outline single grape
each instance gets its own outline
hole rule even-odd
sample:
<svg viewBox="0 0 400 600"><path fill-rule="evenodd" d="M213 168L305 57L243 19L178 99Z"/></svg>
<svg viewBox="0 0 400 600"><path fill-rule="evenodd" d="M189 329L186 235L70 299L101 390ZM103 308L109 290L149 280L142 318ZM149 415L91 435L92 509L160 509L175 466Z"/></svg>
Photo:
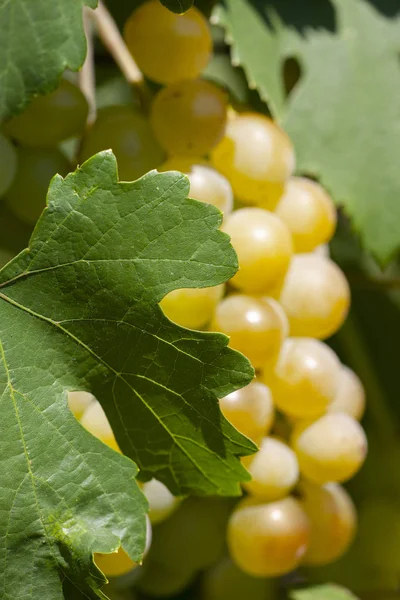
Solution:
<svg viewBox="0 0 400 600"><path fill-rule="evenodd" d="M81 136L85 128L88 112L88 105L85 97L78 87L66 79L62 79L57 89L49 94L35 98L24 112L11 119L5 126L6 133L22 144L29 146L53 146L64 140L72 137Z"/></svg>
<svg viewBox="0 0 400 600"><path fill-rule="evenodd" d="M212 152L212 162L216 169L228 178L231 184L235 195L241 201L273 210L283 193L285 180L294 172L295 160L293 147L287 135L270 119L260 114L252 113L243 113L229 120L224 137Z"/></svg>
<svg viewBox="0 0 400 600"><path fill-rule="evenodd" d="M70 171L71 167L70 163L60 151L56 148L36 148L20 147L17 151L18 166L16 175L13 183L6 195L6 202L13 213L20 219L30 224L35 224L46 205L46 197L50 181L54 175L59 174L64 176Z"/></svg>
<svg viewBox="0 0 400 600"><path fill-rule="evenodd" d="M143 484L142 490L148 501L149 505L149 517L152 524L154 525L163 521L169 517L179 504L179 499L171 494L167 487L161 482L155 479L153 479Z"/></svg>
<svg viewBox="0 0 400 600"><path fill-rule="evenodd" d="M227 111L227 102L226 93L216 85L205 80L197 79L182 81L172 84L158 92L152 106L150 120L156 136L163 147L169 154L179 156L192 156L197 157L208 153L218 142L224 134Z"/></svg>
<svg viewBox="0 0 400 600"><path fill-rule="evenodd" d="M278 354L286 333L281 313L270 299L252 297L238 294L225 297L218 305L209 329L224 333L230 337L229 345L247 356L255 368L261 368L268 362L273 360Z"/></svg>
<svg viewBox="0 0 400 600"><path fill-rule="evenodd" d="M271 389L276 406L284 413L295 418L315 418L324 414L337 394L340 375L341 364L335 352L321 341L310 338L289 338L284 341L278 360L274 363L267 365L263 373L263 380Z"/></svg>
<svg viewBox="0 0 400 600"><path fill-rule="evenodd" d="M342 365L339 376L338 389L335 397L332 403L329 405L328 412L345 412L357 420L361 420L365 410L365 391L361 382L357 375L349 368L343 365Z"/></svg>
<svg viewBox="0 0 400 600"><path fill-rule="evenodd" d="M346 413L334 413L325 415L311 423L301 422L296 425L293 432L293 447L297 455L302 475L311 482L321 485L330 482L342 482L351 478L361 467L365 459L367 451L367 440L364 431L359 423Z"/></svg>
<svg viewBox="0 0 400 600"><path fill-rule="evenodd" d="M255 454L250 463L246 467L252 477L252 480L243 484L246 490L251 494L256 497L266 501L271 501L278 500L285 497L297 483L299 476L299 468L296 455L292 449L286 444L278 439L271 437L265 437L261 442L259 451Z"/></svg>
<svg viewBox="0 0 400 600"><path fill-rule="evenodd" d="M175 596L181 592L190 585L196 574L194 571L184 568L179 564L171 565L167 565L150 560L146 560L136 586L143 593L152 597L158 598ZM175 543L179 543L178 539Z"/></svg>
<svg viewBox="0 0 400 600"><path fill-rule="evenodd" d="M275 502L267 503L261 500L249 497L239 503L238 508L232 513L228 527L228 545L232 559L247 574L260 577L274 577L290 572L299 565L306 551L309 538L309 521L299 502L293 498L289 497Z"/></svg>
<svg viewBox="0 0 400 600"><path fill-rule="evenodd" d="M0 197L4 195L10 187L15 177L17 170L17 154L15 149L11 142L1 133L0 134Z"/></svg>
<svg viewBox="0 0 400 600"><path fill-rule="evenodd" d="M292 243L291 234L287 226L275 214L260 208L244 208L233 212L225 221L223 229L231 238L231 242L238 256L239 264L239 270L231 280L232 284L243 292L248 293L264 294L283 280L288 268L292 255Z"/></svg>
<svg viewBox="0 0 400 600"><path fill-rule="evenodd" d="M248 385L229 394L219 401L220 407L223 414L232 424L237 429L243 434L257 443L265 435L269 432L273 424L274 418L274 407L271 393L268 387L257 381L253 381Z"/></svg>
<svg viewBox="0 0 400 600"><path fill-rule="evenodd" d="M347 315L350 303L350 292L348 283L342 271L332 260L314 253L295 255L292 260L279 297L279 301L282 305L289 319L291 335L312 337L324 339L330 336L338 330L343 323Z"/></svg>
<svg viewBox="0 0 400 600"><path fill-rule="evenodd" d="M194 79L199 75L210 59L212 50L212 40L208 22L197 8L192 7L183 15L174 14L155 0L143 4L133 12L125 24L124 35L127 46L144 75L157 82L164 84L174 83L186 79Z"/></svg>
<svg viewBox="0 0 400 600"><path fill-rule="evenodd" d="M69 408L76 418L79 420L82 416L85 411L92 402L96 400L94 396L90 393L82 391L74 391L68 393L68 404Z"/></svg>
<svg viewBox="0 0 400 600"><path fill-rule="evenodd" d="M310 252L319 245L327 243L333 235L336 225L336 210L332 200L323 188L318 183L303 177L291 177L286 183L284 192L274 212L286 223L292 234L295 253Z"/></svg>
<svg viewBox="0 0 400 600"><path fill-rule="evenodd" d="M300 486L301 504L309 519L311 527L309 544L302 563L309 565L321 565L330 563L336 560L346 552L354 538L357 521L356 511L353 503L349 495L343 487L334 483L329 483L321 487L304 481Z"/></svg>
<svg viewBox="0 0 400 600"><path fill-rule="evenodd" d="M118 452L121 452L116 441L112 430L105 413L102 407L98 401L95 401L90 403L84 412L80 420L81 425L97 438L110 447Z"/></svg>
<svg viewBox="0 0 400 600"><path fill-rule="evenodd" d="M134 180L151 170L158 167L165 160L165 155L155 138L149 123L143 115L128 106L109 106L99 110L96 121L86 133L83 138L80 153L80 161L83 162L101 150L111 149L117 158L119 175L120 179L128 181Z"/></svg>
<svg viewBox="0 0 400 600"><path fill-rule="evenodd" d="M190 183L190 187L189 196L197 200L211 204L217 207L224 215L228 215L232 211L233 203L233 193L228 180L214 169L204 164L197 164L187 159L172 158L167 161L159 170L165 171L170 170L175 170L183 172L188 176Z"/></svg>
<svg viewBox="0 0 400 600"><path fill-rule="evenodd" d="M249 575L238 568L230 558L225 558L206 572L203 579L201 600L273 600L278 598L277 586L274 580L256 577Z"/></svg>
<svg viewBox="0 0 400 600"><path fill-rule="evenodd" d="M179 325L191 329L200 329L205 327L213 317L216 307L224 292L224 285L205 288L186 288L174 290L167 294L159 304L168 318Z"/></svg>

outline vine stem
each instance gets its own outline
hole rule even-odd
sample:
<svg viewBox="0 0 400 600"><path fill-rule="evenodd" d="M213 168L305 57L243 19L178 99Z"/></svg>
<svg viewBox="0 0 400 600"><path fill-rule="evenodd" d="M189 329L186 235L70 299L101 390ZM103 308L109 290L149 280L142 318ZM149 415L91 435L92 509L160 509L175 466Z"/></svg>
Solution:
<svg viewBox="0 0 400 600"><path fill-rule="evenodd" d="M97 112L95 94L95 70L94 59L93 36L93 26L91 18L90 10L86 7L84 8L83 17L84 28L87 44L87 52L85 61L79 74L79 85L82 92L85 96L87 100L89 108L87 123L89 126L95 121Z"/></svg>

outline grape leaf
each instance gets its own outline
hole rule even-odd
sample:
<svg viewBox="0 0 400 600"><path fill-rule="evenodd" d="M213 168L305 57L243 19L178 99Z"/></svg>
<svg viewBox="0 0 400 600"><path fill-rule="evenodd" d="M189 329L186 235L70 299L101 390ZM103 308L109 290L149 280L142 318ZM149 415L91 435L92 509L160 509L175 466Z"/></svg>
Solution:
<svg viewBox="0 0 400 600"><path fill-rule="evenodd" d="M357 598L348 590L340 586L328 584L307 588L307 589L292 591L290 595L291 600L357 600Z"/></svg>
<svg viewBox="0 0 400 600"><path fill-rule="evenodd" d="M33 96L50 92L57 86L61 74L67 67L75 71L83 64L86 52L86 43L82 22L82 5L94 8L98 5L96 0L5 0L0 0L0 122L25 108Z"/></svg>
<svg viewBox="0 0 400 600"><path fill-rule="evenodd" d="M216 16L227 31L227 40L232 43L233 61L243 65L250 85L255 86L294 141L298 159L298 171L316 175L330 191L339 205L343 204L364 244L381 263L387 262L400 247L400 180L398 172L400 106L397 100L400 94L400 71L398 59L400 26L400 10L398 2L370 0L306 0L300 3L295 0L226 0L224 11L220 8ZM284 91L283 64L291 56L298 60L302 69L302 76L287 100Z"/></svg>
<svg viewBox="0 0 400 600"><path fill-rule="evenodd" d="M237 259L227 236L218 230L222 214L212 206L188 199L188 178L175 172L158 174L155 170L134 183L118 183L115 156L103 151L64 179L56 175L49 189L48 204L33 233L29 247L0 270L0 349L1 353L0 488L0 595L3 600L34 598L53 600L61 598L61 580L67 577L91 599L102 579L91 562L92 551L112 551L121 544L136 561L143 550L145 502L134 480L137 467L128 459L110 450L84 430L69 412L65 391L76 389L92 391L103 405L122 451L138 463L144 479L154 476L166 483L174 493L240 494L239 481L249 477L237 457L254 452L255 447L223 418L216 398L248 383L253 373L247 358L226 347L228 339L220 334L191 331L176 326L165 317L158 303L170 289L220 284L237 270Z"/></svg>
<svg viewBox="0 0 400 600"><path fill-rule="evenodd" d="M193 6L194 0L160 0L163 5L171 11L177 14L182 14L186 11Z"/></svg>

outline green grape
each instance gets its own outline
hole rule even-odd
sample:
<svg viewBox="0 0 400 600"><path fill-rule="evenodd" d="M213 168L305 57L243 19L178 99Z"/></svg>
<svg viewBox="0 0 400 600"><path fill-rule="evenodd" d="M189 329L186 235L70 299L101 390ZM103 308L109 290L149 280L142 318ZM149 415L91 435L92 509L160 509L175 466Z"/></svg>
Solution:
<svg viewBox="0 0 400 600"><path fill-rule="evenodd" d="M313 483L321 485L330 482L342 482L348 480L361 468L367 453L367 440L364 431L359 423L349 415L344 413L334 413L325 415L313 422L301 422L295 425L293 433L293 447L297 455L302 475Z"/></svg>
<svg viewBox="0 0 400 600"><path fill-rule="evenodd" d="M173 496L166 486L161 482L155 479L149 481L144 483L142 487L142 491L146 497L149 504L149 517L152 524L154 525L163 521L169 517L178 506L180 501L177 497Z"/></svg>
<svg viewBox="0 0 400 600"><path fill-rule="evenodd" d="M272 213L260 208L244 208L233 212L224 222L223 229L231 238L231 242L238 256L239 264L239 270L231 280L232 285L245 293L263 294L268 292L283 280L289 266L292 255L292 243L291 234L285 223Z"/></svg>
<svg viewBox="0 0 400 600"><path fill-rule="evenodd" d="M15 177L17 169L17 154L15 149L9 140L0 132L0 197L5 194L11 185Z"/></svg>
<svg viewBox="0 0 400 600"><path fill-rule="evenodd" d="M171 12L164 7L157 0L144 3L134 11L126 22L124 30L125 41L140 69L146 76L153 80L163 84L175 83L184 79L194 79L199 75L210 59L212 50L212 40L208 22L197 8L192 7L184 15L178 15Z"/></svg>
<svg viewBox="0 0 400 600"><path fill-rule="evenodd" d="M299 468L296 455L288 445L278 439L271 437L265 437L261 442L259 451L254 456L246 467L252 478L252 480L243 484L246 490L252 495L266 501L271 501L278 500L286 496L291 491L298 481L299 475Z"/></svg>
<svg viewBox="0 0 400 600"><path fill-rule="evenodd" d="M337 394L341 366L338 358L334 351L321 341L310 338L289 338L284 341L277 362L266 366L261 379L271 388L275 405L284 413L295 418L315 418L324 414Z"/></svg>
<svg viewBox="0 0 400 600"><path fill-rule="evenodd" d="M46 205L46 197L50 181L54 175L59 174L64 176L71 170L71 165L62 153L56 148L34 148L20 147L17 152L18 160L18 166L16 175L13 183L6 196L6 201L11 211L20 219L30 224L35 224Z"/></svg>
<svg viewBox="0 0 400 600"><path fill-rule="evenodd" d="M58 88L53 93L35 98L24 112L10 120L5 126L6 133L22 144L29 146L53 146L66 139L77 136L81 136L85 128L88 112L88 105L85 97L79 88L66 79L62 79Z"/></svg>
<svg viewBox="0 0 400 600"><path fill-rule="evenodd" d="M90 403L84 412L80 420L81 425L97 438L110 447L118 452L121 452L115 439L114 434L103 409L99 402L97 400Z"/></svg>
<svg viewBox="0 0 400 600"><path fill-rule="evenodd" d="M231 559L225 558L220 562L205 573L203 580L201 600L277 600L278 596L277 586L274 580L256 577L249 575L238 568Z"/></svg>
<svg viewBox="0 0 400 600"><path fill-rule="evenodd" d="M228 545L232 559L244 572L257 577L275 577L289 572L298 566L306 551L309 539L310 528L308 519L299 502L293 498L289 497L279 501L270 503L250 497L240 502L238 506L231 516L228 527Z"/></svg>
<svg viewBox="0 0 400 600"><path fill-rule="evenodd" d="M273 210L282 195L284 188L284 183L294 170L295 160L293 147L287 135L270 119L260 114L252 113L244 113L230 118L227 126L225 136L212 152L212 162L216 169L224 175L231 183L235 196L244 203L252 204Z"/></svg>
<svg viewBox="0 0 400 600"><path fill-rule="evenodd" d="M169 597L174 596L188 587L194 578L196 573L190 569L182 568L182 564L168 565L168 566L163 563L158 563L152 560L147 560L144 564L140 577L136 585L140 591L152 597ZM175 543L179 543L178 539Z"/></svg>
<svg viewBox="0 0 400 600"><path fill-rule="evenodd" d="M205 327L212 318L218 302L221 298L224 292L224 285L205 288L186 288L174 290L166 295L160 303L161 308L167 317L172 321L183 327L191 329L200 329Z"/></svg>
<svg viewBox="0 0 400 600"><path fill-rule="evenodd" d="M361 420L365 410L365 391L361 382L357 375L352 370L346 366L342 365L339 376L338 389L333 402L329 405L328 412L345 412L357 420Z"/></svg>
<svg viewBox="0 0 400 600"><path fill-rule="evenodd" d="M268 387L257 381L253 381L248 385L229 394L219 401L220 407L223 414L232 424L237 429L246 436L258 443L261 438L269 432L273 424L275 412L271 393Z"/></svg>
<svg viewBox="0 0 400 600"><path fill-rule="evenodd" d="M83 414L88 407L92 402L96 400L94 396L88 392L80 391L68 392L68 404L69 408L76 418L80 420Z"/></svg>
<svg viewBox="0 0 400 600"><path fill-rule="evenodd" d="M353 540L356 531L357 517L354 505L350 497L344 488L334 483L329 483L321 487L303 481L300 487L301 504L309 519L311 526L311 531L309 544L303 563L309 565L321 565L330 563L336 560L346 552Z"/></svg>
<svg viewBox="0 0 400 600"><path fill-rule="evenodd" d="M128 106L109 106L99 110L96 121L83 137L80 153L80 161L83 162L101 150L111 149L117 158L119 175L120 179L128 181L134 180L151 170L158 167L165 160L165 155L154 136L149 123L145 117Z"/></svg>
<svg viewBox="0 0 400 600"><path fill-rule="evenodd" d="M213 83L199 79L176 82L161 90L155 98L152 106L150 119L154 131L160 143L169 154L183 157L192 156L196 157L206 154L216 145L223 135L225 127L227 114L227 102L226 93Z"/></svg>
<svg viewBox="0 0 400 600"><path fill-rule="evenodd" d="M348 283L343 273L337 265L330 259L314 253L295 255L292 260L279 296L279 300L289 319L291 335L313 337L324 339L330 336L338 330L343 323L348 313L350 302L350 291Z"/></svg>
<svg viewBox="0 0 400 600"><path fill-rule="evenodd" d="M310 252L319 245L327 243L333 235L336 225L336 210L332 200L319 184L303 177L291 177L286 183L284 192L274 212L286 223L292 234L295 253Z"/></svg>
<svg viewBox="0 0 400 600"><path fill-rule="evenodd" d="M255 368L261 368L268 362L274 360L278 355L286 333L286 327L278 304L269 298L258 298L237 294L226 297L218 305L209 329L224 333L230 337L229 343L231 347L238 350L247 356Z"/></svg>

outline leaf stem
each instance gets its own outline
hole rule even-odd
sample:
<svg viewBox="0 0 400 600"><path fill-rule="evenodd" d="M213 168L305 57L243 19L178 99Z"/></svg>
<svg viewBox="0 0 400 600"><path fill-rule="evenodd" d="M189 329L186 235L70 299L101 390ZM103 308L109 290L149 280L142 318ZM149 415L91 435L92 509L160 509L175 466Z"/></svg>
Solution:
<svg viewBox="0 0 400 600"><path fill-rule="evenodd" d="M95 70L94 59L93 36L93 26L89 9L85 6L83 13L84 30L85 30L87 45L87 52L85 61L79 74L79 85L88 102L89 110L87 121L88 126L95 121L97 112L96 108L95 89Z"/></svg>

